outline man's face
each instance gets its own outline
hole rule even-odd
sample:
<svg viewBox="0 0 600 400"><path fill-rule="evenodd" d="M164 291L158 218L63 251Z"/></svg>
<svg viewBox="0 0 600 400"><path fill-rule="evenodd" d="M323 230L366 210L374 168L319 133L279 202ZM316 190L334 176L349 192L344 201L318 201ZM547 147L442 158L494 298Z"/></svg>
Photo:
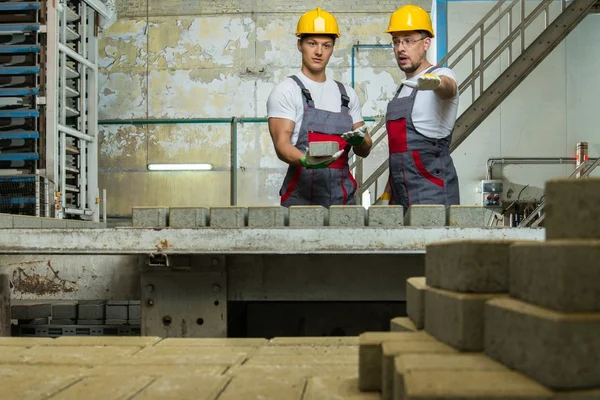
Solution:
<svg viewBox="0 0 600 400"><path fill-rule="evenodd" d="M392 39L396 61L400 69L404 72L409 74L417 70L421 64L426 60L426 50L430 47L431 39L427 37L423 38L417 31L407 31L405 32L392 32Z"/></svg>
<svg viewBox="0 0 600 400"><path fill-rule="evenodd" d="M316 35L311 36L306 36L298 41L298 49L302 54L302 61L304 66L314 73L324 71L332 54L334 46L334 39L328 36Z"/></svg>

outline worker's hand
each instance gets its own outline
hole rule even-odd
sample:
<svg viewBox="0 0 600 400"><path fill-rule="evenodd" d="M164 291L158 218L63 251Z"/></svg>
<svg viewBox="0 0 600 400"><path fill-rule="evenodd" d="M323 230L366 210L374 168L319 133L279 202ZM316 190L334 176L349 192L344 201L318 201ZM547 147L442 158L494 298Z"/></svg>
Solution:
<svg viewBox="0 0 600 400"><path fill-rule="evenodd" d="M440 85L441 81L440 77L434 74L424 74L415 81L411 80L403 80L402 84L417 90L433 90L437 89Z"/></svg>
<svg viewBox="0 0 600 400"><path fill-rule="evenodd" d="M311 169L316 169L327 168L331 164L337 160L344 152L344 150L340 150L331 156L319 157L311 156L306 154L301 160L302 165L306 168Z"/></svg>
<svg viewBox="0 0 600 400"><path fill-rule="evenodd" d="M364 142L365 134L367 133L367 129L365 125L364 125L353 131L346 132L342 134L342 138L352 146L359 147Z"/></svg>

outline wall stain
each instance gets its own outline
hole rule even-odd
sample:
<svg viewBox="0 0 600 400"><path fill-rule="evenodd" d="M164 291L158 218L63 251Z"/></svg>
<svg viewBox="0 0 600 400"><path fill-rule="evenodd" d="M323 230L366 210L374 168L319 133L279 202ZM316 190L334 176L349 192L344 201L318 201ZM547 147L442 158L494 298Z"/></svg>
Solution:
<svg viewBox="0 0 600 400"><path fill-rule="evenodd" d="M25 271L22 267L18 267L13 273L12 278L12 282L15 292L39 295L47 295L63 293L70 293L78 291L77 282L64 279L59 276L59 272L52 268L51 261L47 261L47 267L45 275Z"/></svg>

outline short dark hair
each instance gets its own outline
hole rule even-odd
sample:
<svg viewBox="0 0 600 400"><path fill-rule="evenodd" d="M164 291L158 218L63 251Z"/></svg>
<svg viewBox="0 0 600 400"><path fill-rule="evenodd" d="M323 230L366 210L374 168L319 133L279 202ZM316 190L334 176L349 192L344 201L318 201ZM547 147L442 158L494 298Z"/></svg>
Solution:
<svg viewBox="0 0 600 400"><path fill-rule="evenodd" d="M417 31L423 39L424 38L431 38L432 36L430 32L425 30L417 30Z"/></svg>
<svg viewBox="0 0 600 400"><path fill-rule="evenodd" d="M335 35L321 34L304 34L300 36L299 40L302 42L307 38L313 36L324 36L328 37L332 39L334 44L335 44L336 40L337 39Z"/></svg>

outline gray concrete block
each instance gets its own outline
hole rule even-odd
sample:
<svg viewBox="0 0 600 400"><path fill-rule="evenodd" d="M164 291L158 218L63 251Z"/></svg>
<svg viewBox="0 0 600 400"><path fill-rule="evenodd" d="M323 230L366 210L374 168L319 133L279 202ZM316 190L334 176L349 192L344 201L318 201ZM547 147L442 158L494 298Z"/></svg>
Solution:
<svg viewBox="0 0 600 400"><path fill-rule="evenodd" d="M327 225L328 223L329 214L327 209L321 206L291 206L289 209L289 227L319 227Z"/></svg>
<svg viewBox="0 0 600 400"><path fill-rule="evenodd" d="M397 317L390 320L390 331L395 332L414 332L418 330L414 323L407 317Z"/></svg>
<svg viewBox="0 0 600 400"><path fill-rule="evenodd" d="M309 143L309 155L317 157L326 156L330 156L334 154L340 150L338 142L333 141L329 141L327 142L313 142Z"/></svg>
<svg viewBox="0 0 600 400"><path fill-rule="evenodd" d="M405 375L405 400L434 400L444 399L449 400L480 399L549 400L553 398L552 392L533 380L513 371L485 371L463 370L456 371L439 370L435 371L407 371Z"/></svg>
<svg viewBox="0 0 600 400"><path fill-rule="evenodd" d="M168 218L169 208L165 207L133 207L132 212L132 219L133 227L143 227L158 228L167 227L168 223Z"/></svg>
<svg viewBox="0 0 600 400"><path fill-rule="evenodd" d="M27 305L12 305L11 310L11 319L24 320L30 320L40 318L51 317L52 308L51 304L29 304Z"/></svg>
<svg viewBox="0 0 600 400"><path fill-rule="evenodd" d="M588 178L579 180L557 179L546 181L545 195L546 207L545 205L546 217L544 223L546 230L546 239L600 239L600 214L597 207L600 203L600 178Z"/></svg>
<svg viewBox="0 0 600 400"><path fill-rule="evenodd" d="M13 216L9 214L0 214L0 228L13 228Z"/></svg>
<svg viewBox="0 0 600 400"><path fill-rule="evenodd" d="M78 304L78 320L99 320L105 318L105 304Z"/></svg>
<svg viewBox="0 0 600 400"><path fill-rule="evenodd" d="M422 331L418 332L365 332L359 336L359 389L362 391L381 391L382 357L382 344L389 341L402 342L411 342L434 341L433 337Z"/></svg>
<svg viewBox="0 0 600 400"><path fill-rule="evenodd" d="M484 355L479 353L461 353L457 354L445 353L429 353L425 354L405 354L395 357L394 361L393 396L393 400L404 400L405 391L404 378L404 374L409 371L510 371L508 368Z"/></svg>
<svg viewBox="0 0 600 400"><path fill-rule="evenodd" d="M140 321L142 320L139 319L129 319L128 322L129 325L140 325Z"/></svg>
<svg viewBox="0 0 600 400"><path fill-rule="evenodd" d="M368 226L383 227L402 227L404 224L404 207L393 205L388 206L382 205L374 205L369 207L368 212Z"/></svg>
<svg viewBox="0 0 600 400"><path fill-rule="evenodd" d="M410 319L414 324L417 329L423 329L425 321L424 295L426 286L426 281L425 277L413 277L406 280L406 305L407 313Z"/></svg>
<svg viewBox="0 0 600 400"><path fill-rule="evenodd" d="M460 292L488 293L501 292L508 292L509 247L514 242L499 240L464 240L460 241L447 241L426 245L425 270L427 285L437 288Z"/></svg>
<svg viewBox="0 0 600 400"><path fill-rule="evenodd" d="M248 212L248 227L281 227L286 226L288 218L288 208L280 206L274 207L249 207Z"/></svg>
<svg viewBox="0 0 600 400"><path fill-rule="evenodd" d="M510 298L497 298L488 302L485 307L485 354L511 368L523 373L550 388L557 389L579 389L600 387L600 364L597 359L600 352L600 313L565 313L553 311Z"/></svg>
<svg viewBox="0 0 600 400"><path fill-rule="evenodd" d="M78 325L104 325L105 321L104 319L90 320L92 319L78 319L77 322Z"/></svg>
<svg viewBox="0 0 600 400"><path fill-rule="evenodd" d="M447 215L447 221L446 225L451 226L474 227L479 227L486 226L485 215L486 208L478 206L469 206L451 205L446 209Z"/></svg>
<svg viewBox="0 0 600 400"><path fill-rule="evenodd" d="M169 227L176 228L190 228L205 227L209 225L210 213L210 208L174 207L169 208Z"/></svg>
<svg viewBox="0 0 600 400"><path fill-rule="evenodd" d="M445 226L446 222L446 208L442 205L413 205L408 208L405 216L404 225L409 226Z"/></svg>
<svg viewBox="0 0 600 400"><path fill-rule="evenodd" d="M48 317L44 317L42 318L31 319L27 320L19 319L18 322L19 325L48 325L49 321Z"/></svg>
<svg viewBox="0 0 600 400"><path fill-rule="evenodd" d="M58 319L52 318L49 323L51 325L76 325L76 319Z"/></svg>
<svg viewBox="0 0 600 400"><path fill-rule="evenodd" d="M99 228L98 224L92 221L77 220L73 220L67 219L66 222L67 228L86 229L97 229Z"/></svg>
<svg viewBox="0 0 600 400"><path fill-rule="evenodd" d="M67 228L67 220L55 218L40 218L41 220L41 227L44 228Z"/></svg>
<svg viewBox="0 0 600 400"><path fill-rule="evenodd" d="M365 208L359 205L350 205L346 206L342 205L334 205L329 208L329 226L340 226L361 227L365 225L366 219L366 212Z"/></svg>
<svg viewBox="0 0 600 400"><path fill-rule="evenodd" d="M506 296L495 294L469 294L453 292L427 287L425 291L425 331L440 341L462 351L482 351L484 346L484 308L485 302L497 296Z"/></svg>
<svg viewBox="0 0 600 400"><path fill-rule="evenodd" d="M241 228L246 226L248 210L246 207L213 207L210 211L210 226L213 228Z"/></svg>
<svg viewBox="0 0 600 400"><path fill-rule="evenodd" d="M517 243L510 248L510 292L511 296L527 302L554 310L568 312L600 312L600 241L570 241L549 241L537 243Z"/></svg>
<svg viewBox="0 0 600 400"><path fill-rule="evenodd" d="M424 342L415 342L411 343L403 342L386 342L382 344L382 354L381 399L388 400L393 400L394 378L395 372L394 361L395 357L405 354L458 354L456 350L442 343L435 341L426 341Z"/></svg>
<svg viewBox="0 0 600 400"><path fill-rule="evenodd" d="M128 300L110 300L106 301L106 303L107 306L128 306L130 303L130 301Z"/></svg>
<svg viewBox="0 0 600 400"><path fill-rule="evenodd" d="M18 215L13 215L13 228L42 228L42 219L38 217Z"/></svg>
<svg viewBox="0 0 600 400"><path fill-rule="evenodd" d="M130 320L133 319L140 319L141 315L141 308L140 304L130 304L128 307L128 317Z"/></svg>
<svg viewBox="0 0 600 400"><path fill-rule="evenodd" d="M77 303L71 303L69 304L52 304L52 319L77 319Z"/></svg>
<svg viewBox="0 0 600 400"><path fill-rule="evenodd" d="M108 317L105 321L105 324L108 325L124 325L128 323L128 320L126 319L108 319Z"/></svg>
<svg viewBox="0 0 600 400"><path fill-rule="evenodd" d="M127 320L128 318L128 306L126 305L110 305L106 304L106 310L105 308L106 314L105 318L108 320L111 319L120 319Z"/></svg>

